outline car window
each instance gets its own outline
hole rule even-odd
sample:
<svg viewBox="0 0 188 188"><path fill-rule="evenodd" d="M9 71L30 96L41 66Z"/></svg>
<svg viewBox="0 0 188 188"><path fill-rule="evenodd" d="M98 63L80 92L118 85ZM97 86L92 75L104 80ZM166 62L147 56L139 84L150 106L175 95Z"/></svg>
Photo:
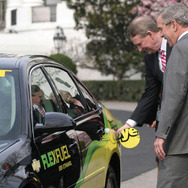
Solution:
<svg viewBox="0 0 188 188"><path fill-rule="evenodd" d="M90 111L98 109L97 108L97 107L93 98L92 97L82 85L76 80L77 85L82 93L88 106Z"/></svg>
<svg viewBox="0 0 188 188"><path fill-rule="evenodd" d="M54 93L49 83L44 74L40 68L38 68L31 72L31 90L32 100L33 114L34 124L43 122L44 114L47 112L56 112L60 111L60 107L57 101Z"/></svg>
<svg viewBox="0 0 188 188"><path fill-rule="evenodd" d="M75 84L69 74L65 71L59 68L50 67L46 67L45 66L46 70L53 80L59 92L60 96L64 101L66 105L66 107L68 114L69 115L74 118L78 117L84 114L85 113L87 113L87 110L83 101L83 99L78 90Z"/></svg>
<svg viewBox="0 0 188 188"><path fill-rule="evenodd" d="M0 119L0 137L6 137L7 141L9 138L12 139L18 136L20 129L20 117L21 113L20 108L20 101L18 77L18 72L15 70L0 70Z"/></svg>

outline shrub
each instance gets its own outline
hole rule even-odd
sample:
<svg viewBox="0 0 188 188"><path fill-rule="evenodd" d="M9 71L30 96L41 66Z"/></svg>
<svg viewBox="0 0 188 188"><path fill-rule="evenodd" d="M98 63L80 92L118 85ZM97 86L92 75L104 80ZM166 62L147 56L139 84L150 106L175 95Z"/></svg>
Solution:
<svg viewBox="0 0 188 188"><path fill-rule="evenodd" d="M65 55L61 54L53 54L49 56L51 57L51 58L55 60L69 69L74 73L77 74L77 71L75 63L72 61L72 59Z"/></svg>
<svg viewBox="0 0 188 188"><path fill-rule="evenodd" d="M95 97L98 100L109 100L128 101L138 101L141 97L144 91L145 85L145 80L120 80L118 81L83 81L83 82L89 90Z"/></svg>

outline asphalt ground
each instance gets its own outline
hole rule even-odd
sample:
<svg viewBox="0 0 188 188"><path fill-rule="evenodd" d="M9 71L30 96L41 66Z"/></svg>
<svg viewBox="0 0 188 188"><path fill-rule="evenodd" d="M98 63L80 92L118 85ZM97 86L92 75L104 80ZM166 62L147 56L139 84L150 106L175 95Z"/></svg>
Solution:
<svg viewBox="0 0 188 188"><path fill-rule="evenodd" d="M121 184L121 188L155 188L157 183L157 168L154 166L150 165L149 164L150 168L142 165L148 165L148 161L146 161L146 163L139 164L139 166L135 167L136 169L130 168L131 164L127 164L130 165L128 169L133 171L128 173L130 177L129 177L123 178L128 180L122 180ZM137 104L138 103L132 102L112 101L102 101L102 102L112 113L112 114L117 111L119 113L121 113L121 111L127 111L131 113L135 108ZM135 155L138 155L139 151L135 151L133 155L132 156L133 158L137 156ZM122 162L126 162L126 159L122 159ZM144 131L142 127L141 129L137 131ZM122 173L124 173L126 171L122 169ZM122 150L122 154L124 151L125 150ZM152 158L155 156L153 155L154 156L150 158ZM146 142L148 141L146 140L145 140ZM139 171L140 169L140 173Z"/></svg>

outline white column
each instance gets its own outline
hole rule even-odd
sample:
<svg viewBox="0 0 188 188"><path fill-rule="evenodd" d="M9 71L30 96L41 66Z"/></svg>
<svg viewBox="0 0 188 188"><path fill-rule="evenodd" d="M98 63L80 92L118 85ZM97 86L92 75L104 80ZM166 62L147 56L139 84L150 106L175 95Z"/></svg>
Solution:
<svg viewBox="0 0 188 188"><path fill-rule="evenodd" d="M21 6L22 2L22 0L7 0L7 8L15 8Z"/></svg>

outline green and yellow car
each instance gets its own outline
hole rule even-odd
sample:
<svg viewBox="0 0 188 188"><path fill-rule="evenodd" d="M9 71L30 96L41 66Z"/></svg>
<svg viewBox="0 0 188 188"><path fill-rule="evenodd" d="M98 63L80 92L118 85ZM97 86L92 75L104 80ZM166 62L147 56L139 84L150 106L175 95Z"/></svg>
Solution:
<svg viewBox="0 0 188 188"><path fill-rule="evenodd" d="M1 54L0 57L0 138L0 187L51 188L55 187L60 188L70 187L81 188L120 188L120 182L121 173L120 165L120 145L116 136L117 122L108 110L101 104L100 104L75 75L63 66L51 59L45 56L21 56Z"/></svg>

